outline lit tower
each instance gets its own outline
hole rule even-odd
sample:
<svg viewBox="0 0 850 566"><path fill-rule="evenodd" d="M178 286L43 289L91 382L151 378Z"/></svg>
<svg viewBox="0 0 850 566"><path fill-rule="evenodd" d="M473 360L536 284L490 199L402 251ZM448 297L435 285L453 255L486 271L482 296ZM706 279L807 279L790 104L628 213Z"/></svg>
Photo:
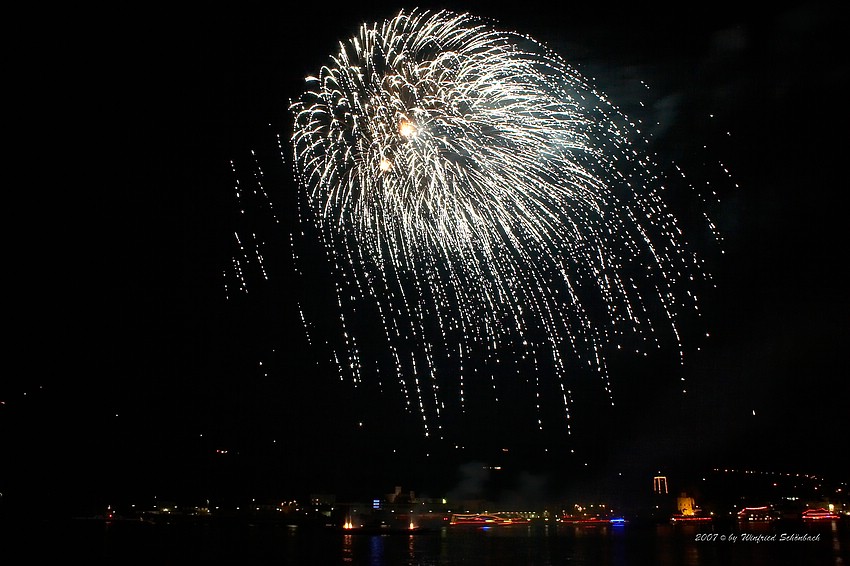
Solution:
<svg viewBox="0 0 850 566"><path fill-rule="evenodd" d="M659 494L667 494L668 492L667 480L666 476L662 476L658 475L653 478L653 489L654 493Z"/></svg>

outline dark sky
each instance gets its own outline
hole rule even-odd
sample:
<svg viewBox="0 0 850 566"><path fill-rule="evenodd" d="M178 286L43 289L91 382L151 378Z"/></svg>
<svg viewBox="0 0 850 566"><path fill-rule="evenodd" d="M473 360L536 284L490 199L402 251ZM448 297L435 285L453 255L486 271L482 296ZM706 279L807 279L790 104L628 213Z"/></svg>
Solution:
<svg viewBox="0 0 850 566"><path fill-rule="evenodd" d="M654 124L658 150L698 169L703 162L728 164L739 189L724 188L712 211L725 238L724 255L709 254L718 289L706 290L704 326L711 335L680 369L666 360L613 360L615 390L623 393L616 411L591 401L575 410L582 418L572 439L538 439L508 417L490 428L470 429L465 449L425 439L392 392L352 391L306 343L293 302L291 268L284 245L296 226L292 209L294 186L288 169L274 160L274 134L288 138L288 101L359 22L390 16L402 5L353 3L335 10L307 6L191 12L149 8L113 16L106 29L81 39L80 71L61 83L65 90L87 102L76 109L88 143L74 170L83 174L58 186L70 208L45 249L68 251L62 261L47 261L53 253L22 254L20 263L57 291L11 319L19 337L13 342L27 361L0 385L0 428L8 460L1 490L6 498L65 496L75 504L148 498L287 497L325 490L356 498L391 490L394 485L436 494L452 492L477 465L503 465L505 477L490 480L508 491L536 482L555 494L625 471L639 475L655 467L685 473L717 465L850 476L839 450L847 430L845 237L844 101L848 71L836 11L822 4L803 3L757 12L727 2L681 11L657 8L522 2L523 8L451 3L430 6L470 10L543 41L589 76L620 106ZM248 295L224 289L232 279L233 233L254 231L264 240L269 280L247 272ZM271 223L261 201L249 201L241 218L232 186L252 176L250 151L255 149L268 175L266 186L281 223ZM326 281L317 280L311 296L315 306L331 302ZM76 151L77 137L64 130L54 151ZM679 394L678 377L688 376L688 396ZM29 185L41 179L37 169L28 172Z"/></svg>

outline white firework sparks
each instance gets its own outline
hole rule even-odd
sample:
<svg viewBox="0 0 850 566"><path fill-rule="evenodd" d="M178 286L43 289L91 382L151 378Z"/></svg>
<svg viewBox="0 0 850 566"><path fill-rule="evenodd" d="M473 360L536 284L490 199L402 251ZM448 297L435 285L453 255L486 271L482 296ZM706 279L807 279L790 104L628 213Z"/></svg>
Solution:
<svg viewBox="0 0 850 566"><path fill-rule="evenodd" d="M698 308L695 294L678 289L703 271L701 261L686 248L676 221L660 197L664 182L650 157L640 154L636 127L591 84L553 52L530 38L501 30L468 14L412 11L375 25L363 25L315 77L308 77L308 90L292 106L295 118L293 141L296 174L308 205L303 220L315 223L341 277L336 290L348 351L347 365L356 384L366 376L356 331L344 318L365 301L377 307L399 384L411 410L420 412L426 436L440 428L441 415L451 404L463 408L470 381L486 379L470 359L483 355L495 364L507 352L536 366L545 358L555 374L555 388L544 391L540 377L526 378L538 409L556 392L565 417L561 425L569 431L570 371L576 361L598 372L610 396L605 350L631 335L657 348L662 323L682 351L677 319L679 311Z"/></svg>

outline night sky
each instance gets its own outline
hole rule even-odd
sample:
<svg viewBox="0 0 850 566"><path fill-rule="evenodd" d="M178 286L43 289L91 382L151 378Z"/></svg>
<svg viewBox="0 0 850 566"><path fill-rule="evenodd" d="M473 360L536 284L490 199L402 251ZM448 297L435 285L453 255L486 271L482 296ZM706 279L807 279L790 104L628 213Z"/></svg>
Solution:
<svg viewBox="0 0 850 566"><path fill-rule="evenodd" d="M46 232L26 225L16 234L41 245L41 253L20 255L16 265L52 290L11 316L12 348L25 361L0 381L0 434L4 455L0 480L4 503L63 500L77 511L111 502L295 497L321 491L365 500L398 486L437 496L463 493L469 482L485 483L493 497L527 489L555 497L624 473L640 478L663 469L671 478L718 466L823 474L846 481L847 345L845 118L848 66L835 9L807 2L756 12L728 2L681 10L533 2L502 6L450 3L419 6L471 11L543 41L589 77L624 110L652 125L659 153L691 166L692 180L717 184L720 200L710 211L725 238L723 255L701 239L717 287L701 289L706 316L686 332L687 361L679 367L672 351L648 359L612 358L615 409L598 397L597 384L579 376L572 437L528 430L527 407L484 397L452 440L424 439L415 414L405 414L396 390L341 381L321 347L308 345L293 297L306 297L319 339L333 340L333 296L319 245L306 261L316 280L295 284L287 248L290 232L298 230L291 166L278 159L275 134L290 135L289 101L359 23L392 16L401 4L348 3L338 9L317 5L189 12L151 8L114 15L106 30L82 39L81 68L63 87L85 100L86 148L60 187L57 231L46 242L32 235ZM238 251L233 232L261 238L268 279L253 267L243 273L247 294L236 289L232 259ZM255 170L250 151L255 150L278 223L262 199L235 200L234 182L249 183ZM52 151L77 153L77 137L64 133ZM39 188L28 201L33 210L51 203L50 190ZM718 160L729 166L736 189L712 167ZM698 216L699 210L682 198L679 216ZM36 187L42 178L37 169L28 171L27 185ZM502 466L498 475L480 476L484 466ZM28 281L17 281L26 297L34 291ZM686 377L688 394L680 394L679 378ZM24 221L44 222L36 212Z"/></svg>

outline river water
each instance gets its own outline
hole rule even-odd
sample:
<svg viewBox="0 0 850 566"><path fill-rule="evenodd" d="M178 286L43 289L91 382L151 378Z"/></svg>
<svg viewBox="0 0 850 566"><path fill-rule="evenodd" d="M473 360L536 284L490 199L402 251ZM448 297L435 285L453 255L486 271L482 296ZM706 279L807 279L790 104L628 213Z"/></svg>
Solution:
<svg viewBox="0 0 850 566"><path fill-rule="evenodd" d="M799 566L816 565L849 566L850 530L846 522L835 521L813 524L802 523L746 525L655 525L587 528L555 524L542 524L481 530L446 527L429 532L372 534L304 529L283 524L213 523L193 523L158 525L129 522L77 521L54 524L28 546L23 564L38 564L59 559L66 564L272 564L276 565L425 566L484 565L497 566L585 566L625 565L690 566ZM780 540L782 535L809 540Z"/></svg>

